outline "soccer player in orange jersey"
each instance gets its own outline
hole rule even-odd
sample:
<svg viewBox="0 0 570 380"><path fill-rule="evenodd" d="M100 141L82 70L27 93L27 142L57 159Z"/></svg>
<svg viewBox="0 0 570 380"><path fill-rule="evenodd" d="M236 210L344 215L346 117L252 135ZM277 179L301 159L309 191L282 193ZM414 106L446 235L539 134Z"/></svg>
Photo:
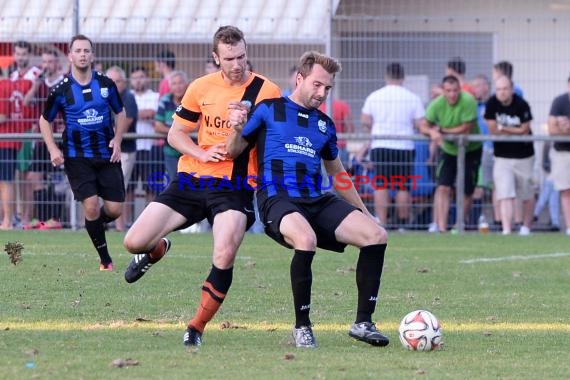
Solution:
<svg viewBox="0 0 570 380"><path fill-rule="evenodd" d="M204 328L220 307L232 283L234 259L245 232L255 221L252 201L254 189L248 182L247 178L256 175L254 151L247 151L232 160L226 153L225 142L232 131L228 118L230 102L246 101L253 105L265 99L280 97L279 87L264 77L247 70L246 43L242 32L234 26L221 26L213 37L213 57L220 70L197 79L190 84L173 118L173 123L168 135L168 143L182 154L179 161L177 178L171 178L168 187L152 202L148 205L125 236L124 247L134 255L125 273L125 280L130 283L137 281L150 267L164 256L170 247L170 242L165 236L172 231L185 228L206 218L212 224L213 238L213 264L210 272L202 287L201 300L194 318L189 322L183 341L186 346L201 346ZM197 145L188 134L197 130L198 136Z"/></svg>

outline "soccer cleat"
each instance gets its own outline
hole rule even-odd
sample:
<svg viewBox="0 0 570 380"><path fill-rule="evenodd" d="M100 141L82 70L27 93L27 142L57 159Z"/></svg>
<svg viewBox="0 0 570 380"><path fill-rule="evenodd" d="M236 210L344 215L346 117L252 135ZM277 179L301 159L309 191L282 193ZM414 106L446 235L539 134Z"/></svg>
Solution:
<svg viewBox="0 0 570 380"><path fill-rule="evenodd" d="M125 278L126 282L131 283L135 282L141 278L150 268L154 264L160 260L169 250L171 246L170 240L166 238L162 238L161 240L164 241L164 251L160 259L156 260L154 263L150 261L150 253L144 253L138 254L134 256L125 272Z"/></svg>
<svg viewBox="0 0 570 380"><path fill-rule="evenodd" d="M293 328L292 335L295 344L297 348L317 348L317 343L312 330L310 326L302 326L299 328Z"/></svg>
<svg viewBox="0 0 570 380"><path fill-rule="evenodd" d="M113 263L110 263L106 265L102 263L100 263L99 270L102 271L113 271Z"/></svg>
<svg viewBox="0 0 570 380"><path fill-rule="evenodd" d="M389 338L380 333L376 328L375 324L371 322L362 322L360 323L354 323L349 331L348 335L355 339L365 342L374 346L381 346L383 347L389 345Z"/></svg>
<svg viewBox="0 0 570 380"><path fill-rule="evenodd" d="M193 347L191 346L197 347L201 346L202 342L202 333L190 327L188 327L183 337L183 341L184 345L188 347Z"/></svg>

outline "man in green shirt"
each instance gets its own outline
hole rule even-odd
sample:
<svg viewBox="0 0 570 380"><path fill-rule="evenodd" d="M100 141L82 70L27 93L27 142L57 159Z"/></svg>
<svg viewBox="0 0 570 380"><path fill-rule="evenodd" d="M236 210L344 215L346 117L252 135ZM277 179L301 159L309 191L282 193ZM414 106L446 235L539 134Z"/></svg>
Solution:
<svg viewBox="0 0 570 380"><path fill-rule="evenodd" d="M460 83L456 77L450 75L443 78L442 82L443 94L436 98L427 108L425 119L420 126L420 131L431 138L434 143L441 147L440 160L436 169L437 185L434 197L434 220L438 227L439 232L447 232L447 222L451 196L451 191L455 184L457 172L457 161L458 147L456 143L443 140L443 135L474 134L480 133L477 123L477 104L474 98L466 92L461 91ZM482 151L482 142L469 142L466 148L465 164L464 215L468 215L474 190L477 182L477 177Z"/></svg>

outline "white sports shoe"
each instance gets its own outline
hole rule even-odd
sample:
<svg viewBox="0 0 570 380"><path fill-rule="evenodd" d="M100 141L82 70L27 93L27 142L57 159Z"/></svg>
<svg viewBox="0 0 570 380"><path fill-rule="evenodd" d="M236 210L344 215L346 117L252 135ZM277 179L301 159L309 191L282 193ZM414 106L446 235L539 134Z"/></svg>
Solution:
<svg viewBox="0 0 570 380"><path fill-rule="evenodd" d="M529 236L531 233L529 228L523 225L522 227L521 225L519 232L519 236Z"/></svg>

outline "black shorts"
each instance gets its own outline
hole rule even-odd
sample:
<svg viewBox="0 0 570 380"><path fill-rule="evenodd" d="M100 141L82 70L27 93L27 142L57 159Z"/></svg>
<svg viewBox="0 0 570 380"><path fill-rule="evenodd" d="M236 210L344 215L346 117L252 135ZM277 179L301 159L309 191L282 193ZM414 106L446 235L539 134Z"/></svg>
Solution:
<svg viewBox="0 0 570 380"><path fill-rule="evenodd" d="M206 186L200 186L198 179L192 179L192 187L180 182L177 176L168 186L163 192L158 195L154 201L165 205L182 215L187 219L186 223L176 229L183 229L203 220L206 217L211 225L216 214L231 210L239 211L245 214L247 218L246 231L255 223L255 214L253 204L253 190L231 188L219 186L217 182L211 182Z"/></svg>
<svg viewBox="0 0 570 380"><path fill-rule="evenodd" d="M0 148L0 181L12 182L14 180L17 164L17 158L18 150L14 148Z"/></svg>
<svg viewBox="0 0 570 380"><path fill-rule="evenodd" d="M265 193L258 193L258 202L260 217L264 224L266 234L280 244L288 248L292 248L285 240L280 231L280 223L284 216L294 212L299 212L309 223L315 232L317 239L317 246L320 248L337 252L343 252L347 244L338 242L335 235L335 230L347 216L357 208L332 193L326 193L320 196L313 198L294 198L281 194L266 199Z"/></svg>
<svg viewBox="0 0 570 380"><path fill-rule="evenodd" d="M110 162L109 159L89 158L80 157L76 158L72 158L66 157L64 163L64 168L74 195L75 200L82 201L94 195L98 195L104 200L116 202L124 202L125 198L125 192L123 175L120 162L114 163Z"/></svg>
<svg viewBox="0 0 570 380"><path fill-rule="evenodd" d="M451 155L441 151L440 158L436 171L437 181L437 185L455 187L456 183L457 167L457 156ZM468 196L472 195L475 189L478 179L479 166L481 162L482 148L466 153L465 158L465 169L464 194Z"/></svg>
<svg viewBox="0 0 570 380"><path fill-rule="evenodd" d="M136 152L136 157L131 179L127 187L128 191L133 191L137 186L138 181L140 180L145 193L154 192L154 191L149 185L149 179L153 174L164 173L164 162L157 157L154 157L154 152L150 150L140 150Z"/></svg>
<svg viewBox="0 0 570 380"><path fill-rule="evenodd" d="M406 190L410 190L411 182L411 177L414 168L415 150L403 150L380 148L373 148L370 153L370 159L374 165L374 175L380 177L375 180L377 187L387 187L389 190L394 183L401 183L405 186ZM406 180L397 180L402 177ZM399 184L396 189L400 189Z"/></svg>

